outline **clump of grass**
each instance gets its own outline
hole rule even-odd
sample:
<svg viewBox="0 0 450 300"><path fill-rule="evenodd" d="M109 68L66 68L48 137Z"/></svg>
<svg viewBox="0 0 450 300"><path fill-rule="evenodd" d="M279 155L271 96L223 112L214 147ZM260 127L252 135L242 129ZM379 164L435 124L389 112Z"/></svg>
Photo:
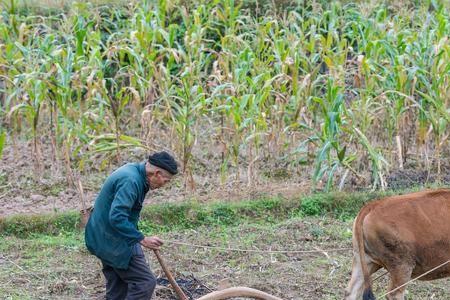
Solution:
<svg viewBox="0 0 450 300"><path fill-rule="evenodd" d="M341 192L319 193L315 193L305 197L301 201L297 213L301 215L312 216L317 216L327 214L343 220L355 217L361 208L365 204L373 200L396 195L416 192L425 188L417 186L412 188L395 190L362 192Z"/></svg>
<svg viewBox="0 0 450 300"><path fill-rule="evenodd" d="M201 226L229 226L244 223L272 222L278 219L284 219L289 216L289 212L298 206L298 201L291 200L289 201L279 198L271 198L252 201L247 201L232 203L221 202L210 204L201 204L194 202L190 202L179 204L172 204L154 205L145 207L141 214L141 219L140 228L150 231L156 228L159 230L170 230L191 228L195 228Z"/></svg>
<svg viewBox="0 0 450 300"><path fill-rule="evenodd" d="M72 232L78 230L80 222L80 217L78 213L74 211L69 212L39 215L17 215L0 219L0 235L13 235L25 237L34 234L44 234L55 235L64 232Z"/></svg>

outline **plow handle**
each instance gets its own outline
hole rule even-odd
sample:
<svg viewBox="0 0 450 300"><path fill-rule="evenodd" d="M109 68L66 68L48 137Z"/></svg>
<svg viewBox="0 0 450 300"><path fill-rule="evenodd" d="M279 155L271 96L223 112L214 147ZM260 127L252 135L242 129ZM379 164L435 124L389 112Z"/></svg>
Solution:
<svg viewBox="0 0 450 300"><path fill-rule="evenodd" d="M161 266L170 283L178 296L179 299L182 300L189 300L188 298L181 289L173 277L170 271L167 267L165 263L160 254L159 250L153 249L155 250L153 250L157 258L157 259Z"/></svg>

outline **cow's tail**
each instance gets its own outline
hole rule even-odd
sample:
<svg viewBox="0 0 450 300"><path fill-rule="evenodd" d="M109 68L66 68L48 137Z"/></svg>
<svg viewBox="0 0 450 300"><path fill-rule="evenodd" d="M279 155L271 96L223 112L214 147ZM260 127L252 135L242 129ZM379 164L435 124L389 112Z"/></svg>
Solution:
<svg viewBox="0 0 450 300"><path fill-rule="evenodd" d="M363 223L366 216L370 213L371 209L371 205L366 205L361 211L358 215L355 224L354 232L356 244L358 248L360 263L362 270L364 281L364 287L363 300L374 300L376 299L372 291L372 285L369 273L367 264L365 258L364 242L363 233Z"/></svg>
<svg viewBox="0 0 450 300"><path fill-rule="evenodd" d="M376 299L372 291L371 287L368 288L368 289L364 291L363 296L363 300L376 300Z"/></svg>

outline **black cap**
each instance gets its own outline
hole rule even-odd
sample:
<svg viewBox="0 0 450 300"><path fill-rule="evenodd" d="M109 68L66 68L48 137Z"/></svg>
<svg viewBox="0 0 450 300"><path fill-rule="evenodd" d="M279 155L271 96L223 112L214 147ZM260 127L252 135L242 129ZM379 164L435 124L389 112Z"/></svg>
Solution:
<svg viewBox="0 0 450 300"><path fill-rule="evenodd" d="M177 164L174 158L168 153L164 151L160 152L159 152L152 154L154 155L150 155L148 159L149 163L153 165L163 169L167 171L171 174L174 175L178 173L177 166Z"/></svg>

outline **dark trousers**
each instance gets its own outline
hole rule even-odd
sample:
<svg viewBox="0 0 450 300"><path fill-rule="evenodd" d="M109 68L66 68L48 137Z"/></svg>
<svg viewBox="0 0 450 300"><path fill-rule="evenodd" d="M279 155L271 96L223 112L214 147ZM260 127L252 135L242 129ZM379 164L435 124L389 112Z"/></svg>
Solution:
<svg viewBox="0 0 450 300"><path fill-rule="evenodd" d="M145 257L140 244L138 243L133 248L133 254L128 269L125 270L121 269L117 269L107 265L102 260L103 266L102 271L106 280L106 300L150 300L156 285L156 279L149 267L145 259Z"/></svg>

